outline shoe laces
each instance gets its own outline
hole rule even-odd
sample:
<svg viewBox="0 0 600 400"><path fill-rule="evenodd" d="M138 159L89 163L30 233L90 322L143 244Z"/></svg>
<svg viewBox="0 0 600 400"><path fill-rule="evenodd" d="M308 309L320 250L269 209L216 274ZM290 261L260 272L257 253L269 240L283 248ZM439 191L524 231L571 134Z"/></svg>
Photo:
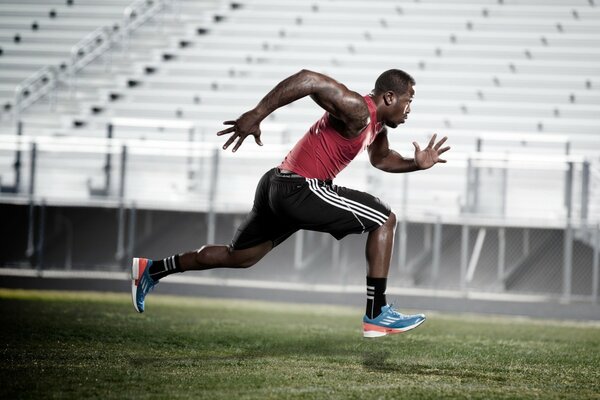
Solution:
<svg viewBox="0 0 600 400"><path fill-rule="evenodd" d="M406 316L399 312L394 309L394 304L390 302L388 311L392 316L400 318L406 318L404 317Z"/></svg>

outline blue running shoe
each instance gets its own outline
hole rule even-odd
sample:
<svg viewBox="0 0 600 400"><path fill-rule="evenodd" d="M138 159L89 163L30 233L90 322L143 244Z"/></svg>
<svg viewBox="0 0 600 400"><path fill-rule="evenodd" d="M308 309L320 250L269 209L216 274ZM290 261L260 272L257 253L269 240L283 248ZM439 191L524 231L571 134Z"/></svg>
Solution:
<svg viewBox="0 0 600 400"><path fill-rule="evenodd" d="M152 264L151 260L143 258L133 258L131 274L132 282L132 299L135 310L140 313L144 312L144 303L146 295L158 284L149 276L149 269Z"/></svg>
<svg viewBox="0 0 600 400"><path fill-rule="evenodd" d="M391 334L402 333L414 329L424 322L426 318L424 314L408 315L404 315L394 310L392 305L386 305L381 308L382 313L375 318L371 319L365 315L363 319L363 336L366 338L372 338L385 336Z"/></svg>

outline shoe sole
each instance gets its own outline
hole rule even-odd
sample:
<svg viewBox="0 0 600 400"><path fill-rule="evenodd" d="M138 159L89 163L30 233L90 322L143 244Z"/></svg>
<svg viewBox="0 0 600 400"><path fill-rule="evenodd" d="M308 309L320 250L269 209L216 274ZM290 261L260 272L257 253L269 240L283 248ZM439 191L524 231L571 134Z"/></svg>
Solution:
<svg viewBox="0 0 600 400"><path fill-rule="evenodd" d="M137 282L139 279L139 258L133 258L131 270L131 280L132 300L135 310L139 313L143 312L138 309L138 308L136 300Z"/></svg>
<svg viewBox="0 0 600 400"><path fill-rule="evenodd" d="M389 328L367 323L363 323L363 337L368 338L374 338L381 337L393 334L403 333L416 328L422 324L427 319L423 319L417 323L403 328Z"/></svg>

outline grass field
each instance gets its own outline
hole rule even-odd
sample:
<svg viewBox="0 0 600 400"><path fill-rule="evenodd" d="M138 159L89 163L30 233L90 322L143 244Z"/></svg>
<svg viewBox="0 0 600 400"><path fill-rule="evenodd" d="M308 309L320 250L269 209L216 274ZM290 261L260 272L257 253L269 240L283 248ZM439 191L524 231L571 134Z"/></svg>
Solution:
<svg viewBox="0 0 600 400"><path fill-rule="evenodd" d="M0 398L71 398L75 399L106 398L272 399L289 398L307 399L496 398L600 398L600 325L534 321L526 319L430 314L427 322L413 332L376 339L362 339L360 327L361 310L353 308L239 301L150 296L145 314L135 314L127 295L112 294L0 290Z"/></svg>

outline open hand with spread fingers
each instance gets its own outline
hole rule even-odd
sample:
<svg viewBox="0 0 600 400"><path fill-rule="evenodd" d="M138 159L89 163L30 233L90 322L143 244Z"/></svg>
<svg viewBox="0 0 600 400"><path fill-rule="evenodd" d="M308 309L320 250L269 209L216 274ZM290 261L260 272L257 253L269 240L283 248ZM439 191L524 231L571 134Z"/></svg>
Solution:
<svg viewBox="0 0 600 400"><path fill-rule="evenodd" d="M236 120L223 121L223 124L232 126L218 132L217 135L219 136L232 133L231 137L226 142L223 146L224 151L237 139L232 151L235 152L242 144L246 137L250 135L254 136L256 143L261 146L263 145L260 138L261 133L260 126L260 118L256 117L252 111L250 111L243 114Z"/></svg>
<svg viewBox="0 0 600 400"><path fill-rule="evenodd" d="M446 160L438 157L450 149L450 145L442 148L441 147L446 141L448 137L444 137L436 143L435 142L437 135L438 134L434 134L430 140L427 147L421 151L419 144L416 142L412 142L415 148L414 159L416 164L419 169L426 169L430 168L437 163L446 163Z"/></svg>

